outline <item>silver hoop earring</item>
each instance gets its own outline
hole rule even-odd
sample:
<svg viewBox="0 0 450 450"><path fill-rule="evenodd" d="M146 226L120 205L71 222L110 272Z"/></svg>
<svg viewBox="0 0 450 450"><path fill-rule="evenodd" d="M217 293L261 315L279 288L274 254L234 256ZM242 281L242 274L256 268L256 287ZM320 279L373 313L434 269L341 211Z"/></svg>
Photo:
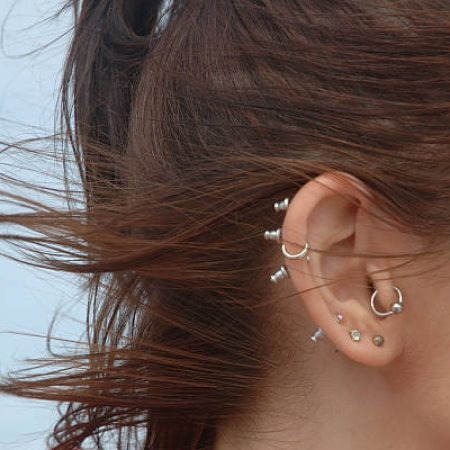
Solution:
<svg viewBox="0 0 450 450"><path fill-rule="evenodd" d="M282 252L285 257L291 260L295 260L307 258L305 259L309 262L310 258L308 254L309 249L309 245L310 244L306 243L304 249L302 249L299 253L295 254L290 254L287 250L285 244L282 244L281 249Z"/></svg>
<svg viewBox="0 0 450 450"><path fill-rule="evenodd" d="M378 289L374 291L371 297L370 303L372 311L379 317L385 317L389 316L393 314L400 314L403 310L403 296L401 291L397 286L392 286L396 292L398 296L397 300L390 305L389 311L385 312L378 311L375 306L375 300L378 293Z"/></svg>

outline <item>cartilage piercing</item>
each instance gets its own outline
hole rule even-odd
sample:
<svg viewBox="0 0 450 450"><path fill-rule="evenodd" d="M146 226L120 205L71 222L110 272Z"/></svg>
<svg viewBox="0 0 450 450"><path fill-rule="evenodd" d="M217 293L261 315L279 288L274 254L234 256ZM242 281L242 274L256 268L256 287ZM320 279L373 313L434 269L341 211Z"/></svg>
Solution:
<svg viewBox="0 0 450 450"><path fill-rule="evenodd" d="M403 310L403 296L401 291L397 286L392 286L396 292L398 297L396 301L391 304L389 308L389 311L385 312L378 311L375 305L375 300L379 290L375 290L372 295L370 302L371 308L375 315L383 318L389 316L393 314L400 314Z"/></svg>
<svg viewBox="0 0 450 450"><path fill-rule="evenodd" d="M274 208L276 212L287 210L289 203L289 198L285 198L285 199L279 202L275 202L274 204Z"/></svg>
<svg viewBox="0 0 450 450"><path fill-rule="evenodd" d="M272 274L270 278L271 282L276 283L280 280L284 278L288 278L289 276L288 270L287 270L286 266L282 265L274 274Z"/></svg>
<svg viewBox="0 0 450 450"><path fill-rule="evenodd" d="M290 254L286 249L284 244L281 245L282 252L286 258L291 259L301 259L306 258L307 261L309 261L309 256L308 254L309 246L310 245L306 244L303 250L296 254ZM266 230L264 233L264 238L267 240L274 240L281 244L282 238L282 230L283 229L279 228L275 230ZM289 277L289 274L286 266L282 265L277 271L270 276L271 282L276 283L281 279ZM286 210L289 204L289 199L287 196L285 199L279 202L274 202L274 207L275 211L279 211Z"/></svg>
<svg viewBox="0 0 450 450"><path fill-rule="evenodd" d="M306 243L304 248L298 253L294 254L290 254L287 250L285 244L282 244L281 249L284 256L289 259L293 260L302 259L306 258L307 261L309 261L309 257L308 253L309 249L309 245L310 244Z"/></svg>
<svg viewBox="0 0 450 450"><path fill-rule="evenodd" d="M264 233L264 238L267 240L274 240L278 242L279 244L281 241L281 228L276 229L278 230L266 230Z"/></svg>
<svg viewBox="0 0 450 450"><path fill-rule="evenodd" d="M381 335L375 335L372 339L373 344L376 346L382 346L384 344L385 340L383 336Z"/></svg>

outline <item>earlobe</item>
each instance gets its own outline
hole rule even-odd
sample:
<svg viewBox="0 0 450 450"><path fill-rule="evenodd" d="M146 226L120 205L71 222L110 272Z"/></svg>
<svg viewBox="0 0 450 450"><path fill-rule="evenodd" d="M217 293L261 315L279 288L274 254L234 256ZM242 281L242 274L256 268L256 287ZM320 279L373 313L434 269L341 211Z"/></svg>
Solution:
<svg viewBox="0 0 450 450"><path fill-rule="evenodd" d="M388 279L382 283L378 277L372 280L367 259L356 255L367 254L379 249L370 248L376 240L367 233L379 233L378 239L384 239L382 228L378 229L367 209L358 207L368 201L360 186L355 186L355 179L329 173L312 180L300 189L292 199L286 199L273 205L276 211L286 211L282 227L275 231L266 231L265 239L277 240L285 263L272 276L272 282L278 282L285 277L290 279L317 329L310 339L316 343L325 336L332 345L354 361L370 366L389 365L403 350L401 326L398 315L402 312L403 298L397 296L401 291L399 287L392 288L392 282ZM392 310L385 310L383 306L390 294L392 300L389 304ZM369 285L373 286L378 290L370 292Z"/></svg>

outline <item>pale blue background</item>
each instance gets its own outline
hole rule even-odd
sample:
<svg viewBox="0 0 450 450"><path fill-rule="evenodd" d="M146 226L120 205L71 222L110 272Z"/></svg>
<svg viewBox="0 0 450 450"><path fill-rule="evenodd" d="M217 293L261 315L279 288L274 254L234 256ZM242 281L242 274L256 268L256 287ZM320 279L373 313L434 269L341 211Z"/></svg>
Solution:
<svg viewBox="0 0 450 450"><path fill-rule="evenodd" d="M54 109L63 56L66 49L67 39L63 39L37 54L21 58L17 57L51 41L66 31L70 16L55 21L38 23L58 9L61 3L54 0L0 0L0 21L3 26L3 47L0 53L0 139L11 141L53 131ZM84 316L80 304L73 300L81 296L76 289L76 280L44 271L30 268L0 257L0 370L3 375L8 369L19 367L18 361L22 358L43 355L45 350L44 339L25 337L2 333L8 331L45 334L54 312L58 307L62 312L58 335L77 339L83 327L70 317L77 317L81 322ZM42 450L46 448L44 439L56 416L53 404L20 400L0 396L0 450L26 449L31 450ZM8 157L0 153L0 170Z"/></svg>

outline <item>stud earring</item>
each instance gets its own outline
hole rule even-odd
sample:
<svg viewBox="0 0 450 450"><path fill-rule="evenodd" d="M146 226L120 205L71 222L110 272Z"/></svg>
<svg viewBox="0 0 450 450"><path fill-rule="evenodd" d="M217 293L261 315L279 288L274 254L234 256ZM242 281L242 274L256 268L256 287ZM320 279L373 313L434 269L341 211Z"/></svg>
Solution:
<svg viewBox="0 0 450 450"><path fill-rule="evenodd" d="M324 333L322 329L320 328L318 328L315 332L310 338L314 343L317 343L318 339L323 336L324 336Z"/></svg>
<svg viewBox="0 0 450 450"><path fill-rule="evenodd" d="M356 342L360 342L361 340L361 332L357 329L353 329L349 331L349 334L352 340L352 341Z"/></svg>
<svg viewBox="0 0 450 450"><path fill-rule="evenodd" d="M264 238L267 240L274 240L280 243L282 238L281 237L281 228L276 229L278 230L272 230L274 231L269 230L265 231L264 234Z"/></svg>
<svg viewBox="0 0 450 450"><path fill-rule="evenodd" d="M285 199L279 202L275 202L274 204L274 208L276 212L287 210L289 203L289 198L285 198Z"/></svg>
<svg viewBox="0 0 450 450"><path fill-rule="evenodd" d="M383 345L385 341L384 337L381 335L375 335L372 339L373 344L378 347Z"/></svg>
<svg viewBox="0 0 450 450"><path fill-rule="evenodd" d="M285 244L282 244L281 249L284 256L289 259L301 259L306 258L307 261L311 260L308 254L309 246L307 242L304 248L300 253L294 254L290 254L286 249ZM266 230L264 233L264 239L278 241L276 242L281 243L282 239L282 232L281 228L279 228L275 230ZM286 266L282 265L277 271L270 276L271 282L276 283L280 280L284 278L288 278L289 274ZM287 196L285 199L279 202L274 202L274 208L276 212L282 211L287 209L289 204L289 199Z"/></svg>
<svg viewBox="0 0 450 450"><path fill-rule="evenodd" d="M337 313L336 315L335 313L336 322L340 324L341 323L343 322L344 318L343 314L339 313Z"/></svg>
<svg viewBox="0 0 450 450"><path fill-rule="evenodd" d="M392 286L395 291L396 291L397 295L397 300L391 304L389 308L390 310L386 312L382 312L377 310L375 306L375 300L379 290L375 290L372 295L370 301L371 308L374 314L378 316L383 318L389 316L393 314L400 314L403 310L403 296L401 291L397 286Z"/></svg>
<svg viewBox="0 0 450 450"><path fill-rule="evenodd" d="M282 265L279 270L278 270L273 274L271 275L270 279L272 283L276 283L280 280L284 278L289 278L289 274L287 269L286 266Z"/></svg>

